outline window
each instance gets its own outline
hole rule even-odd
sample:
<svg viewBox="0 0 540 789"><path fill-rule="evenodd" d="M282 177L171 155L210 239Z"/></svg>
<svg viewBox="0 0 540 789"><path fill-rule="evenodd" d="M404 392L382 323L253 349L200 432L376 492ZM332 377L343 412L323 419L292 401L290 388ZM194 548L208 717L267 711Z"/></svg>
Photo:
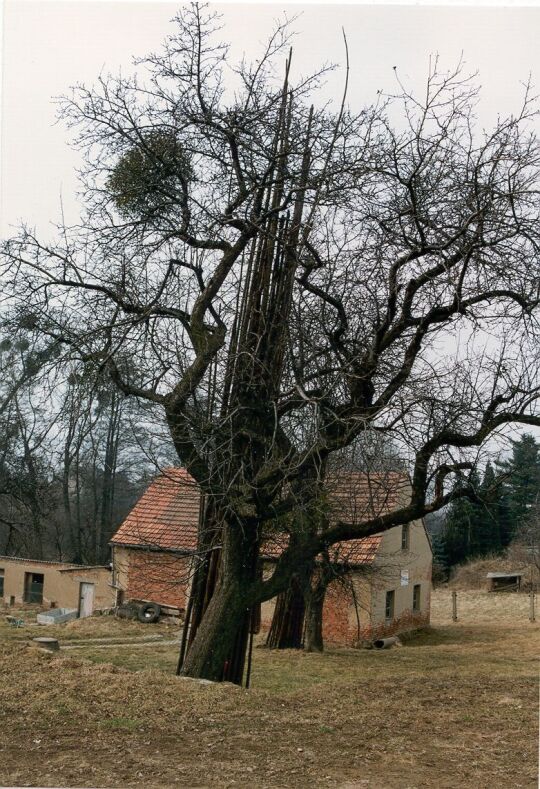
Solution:
<svg viewBox="0 0 540 789"><path fill-rule="evenodd" d="M388 621L394 618L394 608L395 594L394 590L386 592L385 616Z"/></svg>
<svg viewBox="0 0 540 789"><path fill-rule="evenodd" d="M417 613L420 612L421 602L421 584L416 584L413 588L413 613Z"/></svg>
<svg viewBox="0 0 540 789"><path fill-rule="evenodd" d="M0 598L3 598L4 594L4 570L0 568Z"/></svg>
<svg viewBox="0 0 540 789"><path fill-rule="evenodd" d="M24 601L28 603L36 603L41 604L43 600L44 575L39 573L25 573L24 597Z"/></svg>
<svg viewBox="0 0 540 789"><path fill-rule="evenodd" d="M401 546L402 550L408 550L409 546L409 536L410 528L409 524L404 524L402 527Z"/></svg>

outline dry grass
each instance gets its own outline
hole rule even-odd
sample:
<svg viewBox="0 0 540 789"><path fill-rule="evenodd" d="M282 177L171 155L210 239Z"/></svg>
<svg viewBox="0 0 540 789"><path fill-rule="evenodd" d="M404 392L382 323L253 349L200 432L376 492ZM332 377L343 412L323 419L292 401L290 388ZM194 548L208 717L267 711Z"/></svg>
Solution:
<svg viewBox="0 0 540 789"><path fill-rule="evenodd" d="M143 624L136 620L120 619L110 615L96 616L73 620L62 624L52 625L38 625L36 619L36 615L41 609L37 607L18 609L4 607L0 616L0 630L3 640L26 642L30 639L41 636L51 636L59 639L62 643L94 639L113 639L117 641L128 639L136 639L152 636L159 636L165 638L171 638L180 631L177 625L165 623ZM6 615L12 615L23 619L25 626L16 628L7 626Z"/></svg>
<svg viewBox="0 0 540 789"><path fill-rule="evenodd" d="M457 600L458 622L464 624L483 624L491 622L497 625L512 624L520 624L527 625L529 615L530 599L528 594L511 592L490 592L459 589L457 593ZM446 624L452 621L452 605L451 594L445 590L438 590L432 596L431 616L433 624ZM540 610L536 611L539 621L540 619ZM540 606L536 595L536 607Z"/></svg>
<svg viewBox="0 0 540 789"><path fill-rule="evenodd" d="M88 643L57 656L44 655L15 642L3 644L0 665L0 687L3 737L0 746L0 783L47 786L170 787L364 787L371 789L536 787L536 691L535 644L530 633L539 631L523 617L519 596L504 596L513 612L494 611L500 597L466 596L461 602L462 621L450 623L448 591L434 594L434 626L396 649L385 651L330 650L323 656L255 649L252 691L220 685L203 686L172 675L177 648L163 644L104 648ZM150 629L141 624L139 634Z"/></svg>
<svg viewBox="0 0 540 789"><path fill-rule="evenodd" d="M522 583L524 587L529 587L531 583L537 588L540 580L538 570L535 566L531 564L519 549L519 546L512 546L512 549L508 549L504 556L496 555L480 559L473 560L458 566L454 569L448 586L452 589L461 590L485 590L487 581L486 576L488 572L522 572Z"/></svg>

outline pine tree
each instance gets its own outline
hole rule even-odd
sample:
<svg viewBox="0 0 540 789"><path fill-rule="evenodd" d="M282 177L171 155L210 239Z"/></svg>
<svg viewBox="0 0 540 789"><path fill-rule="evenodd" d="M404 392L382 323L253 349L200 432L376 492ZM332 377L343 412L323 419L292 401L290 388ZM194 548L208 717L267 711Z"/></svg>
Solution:
<svg viewBox="0 0 540 789"><path fill-rule="evenodd" d="M531 434L523 434L519 440L512 441L512 457L497 464L500 471L506 476L505 491L506 505L505 522L501 519L501 541L503 546L508 545L519 528L525 522L537 499L540 488L540 445Z"/></svg>
<svg viewBox="0 0 540 789"><path fill-rule="evenodd" d="M445 564L448 568L463 562L472 556L477 555L480 548L479 539L479 523L483 516L483 505L464 497L454 500L450 506L447 519L441 541L441 545ZM473 470L469 479L469 484L475 491L480 492L480 482L477 472Z"/></svg>
<svg viewBox="0 0 540 789"><path fill-rule="evenodd" d="M495 473L492 463L488 462L486 466L482 482L480 487L481 509L479 513L478 532L478 555L483 556L501 551L502 545L501 527L505 502L505 492Z"/></svg>

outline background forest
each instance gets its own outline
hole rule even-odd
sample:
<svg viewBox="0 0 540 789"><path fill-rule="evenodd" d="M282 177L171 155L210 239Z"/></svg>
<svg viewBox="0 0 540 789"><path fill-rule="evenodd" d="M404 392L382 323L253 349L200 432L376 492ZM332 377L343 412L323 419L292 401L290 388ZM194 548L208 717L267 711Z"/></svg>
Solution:
<svg viewBox="0 0 540 789"><path fill-rule="evenodd" d="M432 538L435 559L440 573L444 576L455 566L472 559L502 554L514 541L527 551L529 560L538 566L540 535L540 445L533 435L525 433L511 443L511 452L493 463L488 461L482 473L478 470L472 472L470 482L477 492L477 499L456 499L446 510L427 519Z"/></svg>
<svg viewBox="0 0 540 789"><path fill-rule="evenodd" d="M67 375L63 369L61 382L50 351L45 347L32 347L26 339L4 338L0 344L1 397L0 402L0 554L32 558L71 561L84 564L109 562L109 539L159 467L174 464L174 455L165 436L160 433L151 407L128 400L103 378L98 379L73 371Z"/></svg>

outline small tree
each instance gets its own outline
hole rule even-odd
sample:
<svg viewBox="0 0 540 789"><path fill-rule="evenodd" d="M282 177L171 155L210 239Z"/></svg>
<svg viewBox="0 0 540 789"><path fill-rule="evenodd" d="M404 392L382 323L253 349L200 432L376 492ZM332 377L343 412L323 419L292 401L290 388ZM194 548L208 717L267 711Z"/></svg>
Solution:
<svg viewBox="0 0 540 789"><path fill-rule="evenodd" d="M524 521L520 523L515 536L515 544L522 549L520 552L522 560L536 569L537 579L540 579L540 495L537 498Z"/></svg>

